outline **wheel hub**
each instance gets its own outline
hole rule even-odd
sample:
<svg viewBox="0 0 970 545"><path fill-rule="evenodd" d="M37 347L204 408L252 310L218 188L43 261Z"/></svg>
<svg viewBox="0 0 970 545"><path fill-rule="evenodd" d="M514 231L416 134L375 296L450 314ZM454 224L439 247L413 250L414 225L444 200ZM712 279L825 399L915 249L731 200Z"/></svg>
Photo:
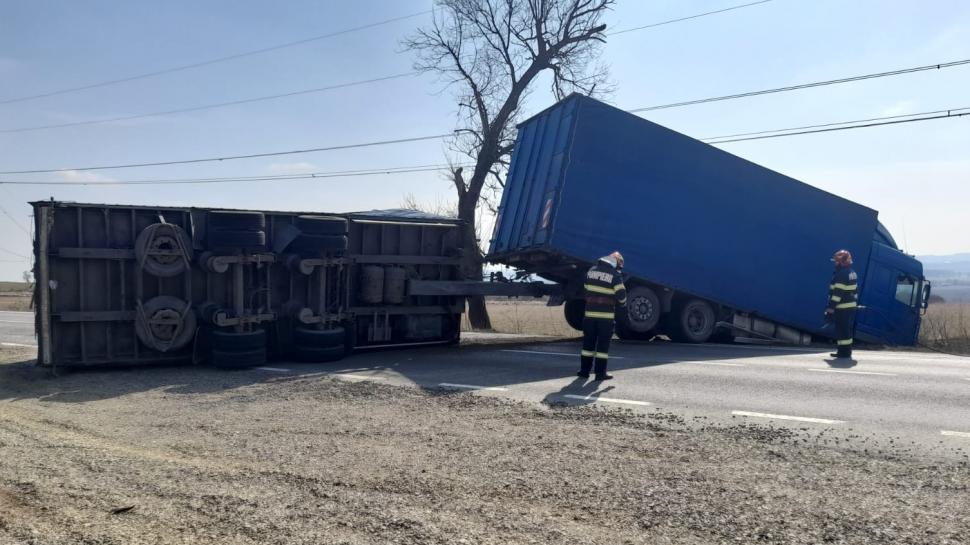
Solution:
<svg viewBox="0 0 970 545"><path fill-rule="evenodd" d="M167 342L173 340L178 330L181 323L181 314L175 310L171 309L163 309L154 313L149 320L149 328L153 336L160 341Z"/></svg>
<svg viewBox="0 0 970 545"><path fill-rule="evenodd" d="M156 235L153 240L147 253L157 263L165 265L173 263L179 259L179 246L175 238L170 235Z"/></svg>
<svg viewBox="0 0 970 545"><path fill-rule="evenodd" d="M629 314L634 321L644 322L649 320L654 313L654 307L651 301L645 297L637 297L630 304Z"/></svg>

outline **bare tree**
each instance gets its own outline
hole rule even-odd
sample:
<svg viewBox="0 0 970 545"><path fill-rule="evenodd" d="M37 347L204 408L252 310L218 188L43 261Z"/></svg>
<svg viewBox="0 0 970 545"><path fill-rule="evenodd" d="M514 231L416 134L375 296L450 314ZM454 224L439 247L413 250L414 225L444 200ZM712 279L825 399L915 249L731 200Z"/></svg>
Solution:
<svg viewBox="0 0 970 545"><path fill-rule="evenodd" d="M437 0L430 26L418 30L404 45L417 54L416 70L437 74L454 92L458 103L456 136L450 143L451 150L472 159L475 166L469 175L462 166L451 167L449 175L456 189L458 201L458 218L464 222L462 271L466 278L481 279L483 257L477 236L476 214L485 189L495 196L501 191L514 141L514 129L522 103L540 74L550 73L552 90L558 99L574 91L588 94L605 91L606 69L598 63L599 45L605 41L605 26L600 20L615 0ZM469 321L477 329L489 329L490 325L483 298L469 300Z"/></svg>

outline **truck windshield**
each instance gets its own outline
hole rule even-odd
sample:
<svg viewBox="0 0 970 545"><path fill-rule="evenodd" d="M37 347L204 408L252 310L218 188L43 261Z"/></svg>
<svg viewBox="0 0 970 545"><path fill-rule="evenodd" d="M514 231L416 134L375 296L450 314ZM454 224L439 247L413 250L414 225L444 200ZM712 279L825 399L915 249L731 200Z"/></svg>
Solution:
<svg viewBox="0 0 970 545"><path fill-rule="evenodd" d="M911 277L900 275L897 280L896 293L895 298L899 301L912 307L917 303L915 299L917 280Z"/></svg>

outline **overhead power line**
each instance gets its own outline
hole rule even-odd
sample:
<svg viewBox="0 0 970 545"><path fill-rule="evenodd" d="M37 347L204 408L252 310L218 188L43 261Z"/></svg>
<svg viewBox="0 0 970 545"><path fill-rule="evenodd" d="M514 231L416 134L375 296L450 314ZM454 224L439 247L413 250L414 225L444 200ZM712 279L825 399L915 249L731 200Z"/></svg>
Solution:
<svg viewBox="0 0 970 545"><path fill-rule="evenodd" d="M431 13L431 9L423 11L350 28L331 32L299 40L202 61L111 80L80 86L73 87L32 95L0 100L0 105L32 100L65 94L73 92L108 86L152 77L206 66L296 46L385 25Z"/></svg>
<svg viewBox="0 0 970 545"><path fill-rule="evenodd" d="M941 114L909 119L892 119L899 116L890 116L881 121L877 118L873 119L868 122L849 125L841 124L827 124L831 125L844 125L842 126L829 126L825 128L785 132L785 129L764 132L777 134L766 134L759 136L751 136L706 142L713 145L735 142L765 139L799 135L829 132L898 124L927 121L948 118L955 118L970 115L970 108L960 108Z"/></svg>
<svg viewBox="0 0 970 545"><path fill-rule="evenodd" d="M0 133L17 133L41 130L99 124L112 122L125 121L143 118L177 114L251 103L322 92L367 84L417 75L414 71L397 74L322 87L307 89L284 93L198 106L149 113L57 124L7 129L0 129Z"/></svg>
<svg viewBox="0 0 970 545"><path fill-rule="evenodd" d="M612 36L646 29L684 21L711 15L730 11L767 3L773 0L762 0L758 1L734 6L726 8L683 17L631 28L608 33L607 36Z"/></svg>
<svg viewBox="0 0 970 545"><path fill-rule="evenodd" d="M0 185L63 186L114 185L150 185L232 183L266 181L283 181L334 178L437 171L443 170L453 166L473 166L469 164L449 165L445 163L434 165L420 165L351 170L255 176L218 177L210 178L191 178L124 180L109 180L76 182L56 181L6 181L0 180Z"/></svg>
<svg viewBox="0 0 970 545"><path fill-rule="evenodd" d="M706 98L632 109L627 111L635 113L721 101L804 89L845 83L932 70L935 70L970 64L970 59L961 60L944 63L927 65L849 77L775 88Z"/></svg>
<svg viewBox="0 0 970 545"><path fill-rule="evenodd" d="M373 83L415 75L414 71L395 74L322 87L198 106L141 114L58 124L8 129L0 129L0 133L14 133L98 124L198 111L290 97ZM970 59L907 68L895 70L790 86L767 89L736 94L719 96L632 109L627 111L634 113L679 107L804 89L810 88L913 73L931 70L937 70L969 64Z"/></svg>
<svg viewBox="0 0 970 545"><path fill-rule="evenodd" d="M257 158L349 149L371 147L406 143L444 138L452 135L453 133L441 134L404 138L322 147L274 152L269 152L218 157L138 163L70 168L41 169L14 171L4 171L0 173L4 175L15 174L29 174L116 169L157 166L165 166L181 164L188 164Z"/></svg>
<svg viewBox="0 0 970 545"><path fill-rule="evenodd" d="M266 181L282 181L363 176L417 172L443 171L450 166L474 166L470 164L451 165L439 164L389 167L373 169L334 171L298 174L204 178L150 179L76 182L34 181L10 181L0 180L0 185L59 186L94 185L152 185L230 183ZM707 138L702 140L713 145L743 141L864 128L896 124L962 117L970 115L970 107L940 110L902 115L880 117L770 130Z"/></svg>
<svg viewBox="0 0 970 545"><path fill-rule="evenodd" d="M28 259L28 256L12 251L2 247L0 247L0 251L19 257L23 259Z"/></svg>
<svg viewBox="0 0 970 545"><path fill-rule="evenodd" d="M784 129L769 130L740 133L703 138L702 140L706 142L730 138L769 134L800 130L820 128L877 121L927 116L939 114L960 112L969 108L958 108L954 109L930 111L910 114L906 114L860 119L848 121L792 127Z"/></svg>
<svg viewBox="0 0 970 545"><path fill-rule="evenodd" d="M52 173L56 172L100 170L210 162L287 155L394 144L436 139L448 137L454 133L440 134L373 142L296 150L195 159L163 161L140 163L70 168L51 168L0 172L2 175L19 174ZM970 59L928 65L837 79L742 93L626 110L631 113L639 113L647 111L686 106L703 103L735 99L759 95L797 90L826 85L832 85L882 77L886 77L929 70L940 69L970 64Z"/></svg>

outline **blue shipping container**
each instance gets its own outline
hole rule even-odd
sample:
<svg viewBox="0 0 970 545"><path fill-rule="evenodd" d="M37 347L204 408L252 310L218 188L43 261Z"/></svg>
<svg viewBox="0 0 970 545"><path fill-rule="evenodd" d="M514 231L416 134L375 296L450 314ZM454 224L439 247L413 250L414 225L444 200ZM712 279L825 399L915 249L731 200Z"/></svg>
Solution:
<svg viewBox="0 0 970 545"><path fill-rule="evenodd" d="M581 95L573 95L521 124L491 246L489 259L530 269L529 264L573 262L577 269L616 249L626 256L625 274L815 334L823 333L823 316L832 269L830 255L839 248L851 250L860 279L866 278L869 257L875 245L892 244L890 236L879 225L876 211L806 184L616 108ZM557 281L567 280L554 272L546 275ZM549 272L536 264L534 272Z"/></svg>

